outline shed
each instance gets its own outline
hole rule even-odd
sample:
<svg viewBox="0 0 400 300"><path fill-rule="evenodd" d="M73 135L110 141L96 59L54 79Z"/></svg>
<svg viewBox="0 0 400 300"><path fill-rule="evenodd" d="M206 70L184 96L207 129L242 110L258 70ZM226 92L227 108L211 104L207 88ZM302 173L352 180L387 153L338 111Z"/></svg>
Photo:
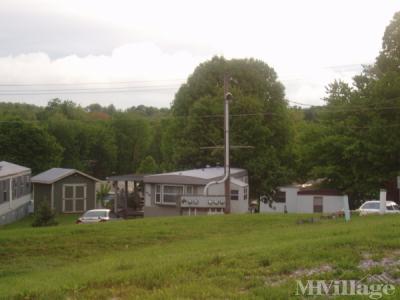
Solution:
<svg viewBox="0 0 400 300"><path fill-rule="evenodd" d="M99 180L89 175L74 169L56 168L52 168L31 178L31 181L33 185L33 197L35 208L36 209L41 201L47 201L48 205L54 210L59 213L77 213L96 208L96 184Z"/></svg>
<svg viewBox="0 0 400 300"><path fill-rule="evenodd" d="M347 200L347 196L341 192L334 189L304 188L298 185L299 186L292 185L292 186L279 187L279 191L271 202L266 203L264 202L260 202L260 212L278 212L285 213L283 212L294 213L336 213L344 210L344 204Z"/></svg>

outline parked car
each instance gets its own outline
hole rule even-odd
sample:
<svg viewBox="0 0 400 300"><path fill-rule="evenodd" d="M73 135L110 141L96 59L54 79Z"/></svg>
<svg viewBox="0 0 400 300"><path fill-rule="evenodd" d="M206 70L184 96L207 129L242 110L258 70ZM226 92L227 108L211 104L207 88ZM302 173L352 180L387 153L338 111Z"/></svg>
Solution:
<svg viewBox="0 0 400 300"><path fill-rule="evenodd" d="M370 201L367 201L361 205L359 209L358 210L360 214L361 215L374 214L378 214L380 211L380 201L378 200L374 200ZM386 209L385 213L400 213L400 209L399 205L392 201L386 201Z"/></svg>
<svg viewBox="0 0 400 300"><path fill-rule="evenodd" d="M93 209L95 210L90 210L86 212L80 217L78 218L76 222L77 224L86 223L90 223L105 222L109 221L118 220L119 218L109 209Z"/></svg>

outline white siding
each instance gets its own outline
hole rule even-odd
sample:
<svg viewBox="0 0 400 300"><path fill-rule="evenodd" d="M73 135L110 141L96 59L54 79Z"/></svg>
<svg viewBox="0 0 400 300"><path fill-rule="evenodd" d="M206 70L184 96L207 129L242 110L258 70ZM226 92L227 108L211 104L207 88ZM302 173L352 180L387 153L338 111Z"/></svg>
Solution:
<svg viewBox="0 0 400 300"><path fill-rule="evenodd" d="M145 184L145 192L144 194L145 206L151 206L151 184Z"/></svg>
<svg viewBox="0 0 400 300"><path fill-rule="evenodd" d="M249 209L249 203L248 199L244 201L244 187L242 186L237 185L231 182L230 186L231 190L234 189L239 191L239 199L237 200L231 200L231 213L247 213ZM224 195L225 193L224 183L219 183L221 184L211 185L208 191L209 195ZM248 189L248 196L249 198L249 193L250 191ZM245 187L249 188L248 185Z"/></svg>
<svg viewBox="0 0 400 300"><path fill-rule="evenodd" d="M314 195L298 195L298 212L303 213L313 213L313 200L315 196L318 197L322 197L323 199L323 213L333 213L338 212L344 209L344 196L336 196Z"/></svg>
<svg viewBox="0 0 400 300"><path fill-rule="evenodd" d="M294 187L283 187L279 189L282 190L280 191L286 192L286 208L288 213L297 212L298 208L296 207L298 206L297 195L298 189Z"/></svg>
<svg viewBox="0 0 400 300"><path fill-rule="evenodd" d="M273 212L279 213L283 213L284 211L284 209L285 203L275 203L275 202L271 204L271 206L267 203L260 202L260 212L263 213L275 213Z"/></svg>
<svg viewBox="0 0 400 300"><path fill-rule="evenodd" d="M323 197L323 213L333 213L341 211L344 209L344 196L337 196L315 195L298 195L298 189L293 187L283 187L279 189L286 193L286 203L272 203L271 208L268 204L260 203L260 213L269 213L274 212L283 213L285 205L288 213L314 213L314 197Z"/></svg>

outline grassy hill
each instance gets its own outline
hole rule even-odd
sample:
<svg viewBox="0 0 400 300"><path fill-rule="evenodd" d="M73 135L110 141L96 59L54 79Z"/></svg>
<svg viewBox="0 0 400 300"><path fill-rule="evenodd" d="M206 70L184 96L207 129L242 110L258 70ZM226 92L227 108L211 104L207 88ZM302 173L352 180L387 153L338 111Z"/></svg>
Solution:
<svg viewBox="0 0 400 300"><path fill-rule="evenodd" d="M299 223L307 216L293 215L227 215L229 216L153 218L100 224L80 225L72 224L72 217L64 219L61 225L49 228L31 228L27 220L0 229L0 298L39 299L177 299L241 298L278 299L298 299L295 280L305 278L328 279L358 279L366 275L386 273L394 280L400 279L400 263L385 264L383 259L400 262L400 216L387 216L355 217L348 225L342 220L322 220L316 223ZM395 294L400 295L399 288Z"/></svg>

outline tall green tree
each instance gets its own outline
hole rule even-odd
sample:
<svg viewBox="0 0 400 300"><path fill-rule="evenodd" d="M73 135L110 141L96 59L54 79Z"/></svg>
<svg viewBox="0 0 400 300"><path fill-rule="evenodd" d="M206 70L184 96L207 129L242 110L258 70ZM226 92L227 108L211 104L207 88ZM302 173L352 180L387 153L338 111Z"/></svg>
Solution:
<svg viewBox="0 0 400 300"><path fill-rule="evenodd" d="M140 174L153 174L157 172L158 171L158 167L156 163L156 162L152 156L147 156L146 158L142 160L136 172Z"/></svg>
<svg viewBox="0 0 400 300"><path fill-rule="evenodd" d="M230 90L235 98L230 105L231 121L231 145L241 145L254 146L254 149L232 150L231 165L248 169L254 195L268 193L278 186L289 182L292 178L292 165L293 161L292 140L293 135L283 86L278 80L275 71L262 61L251 59L238 59L228 60L222 57L214 57L213 59L198 66L194 72L180 88L176 95L171 109L175 118L174 124L170 126L170 133L173 150L170 156L173 165L182 168L199 167L209 164L215 165L224 163L223 151L217 150L202 150L201 147L223 145L223 114L224 108L223 79L226 74L236 80Z"/></svg>
<svg viewBox="0 0 400 300"><path fill-rule="evenodd" d="M385 183L399 174L400 164L400 97L400 13L396 13L392 21L385 31L383 39L382 50L373 65L365 67L362 73L354 78L352 87L346 83L336 81L329 85L327 89L326 105L317 112L319 122L317 130L303 134L302 141L304 157L302 162L309 166L309 176L316 178L321 177L327 179L325 183L349 193L352 200L353 208L357 206L359 200L374 196ZM307 148L307 142L315 132L312 146Z"/></svg>
<svg viewBox="0 0 400 300"><path fill-rule="evenodd" d="M138 168L141 161L147 154L150 140L150 130L149 123L142 118L130 117L129 116L120 114L121 115L114 115L111 125L115 135L115 139L117 147L116 172L120 174L124 174L135 172Z"/></svg>
<svg viewBox="0 0 400 300"><path fill-rule="evenodd" d="M58 144L56 139L43 128L33 123L26 123L20 120L21 121L12 121L0 123L0 160L5 160L14 163L26 166L32 169L33 175L52 167L59 166L62 158L63 148Z"/></svg>

